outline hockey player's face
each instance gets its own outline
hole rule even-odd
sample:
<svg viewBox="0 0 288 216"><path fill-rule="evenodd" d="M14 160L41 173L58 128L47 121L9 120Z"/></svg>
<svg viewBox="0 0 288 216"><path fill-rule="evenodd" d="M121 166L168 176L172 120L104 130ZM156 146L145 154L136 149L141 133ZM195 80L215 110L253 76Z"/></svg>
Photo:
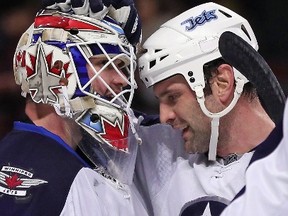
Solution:
<svg viewBox="0 0 288 216"><path fill-rule="evenodd" d="M180 75L176 75L168 79L156 84L153 89L155 96L159 99L160 113L160 119L161 123L166 123L171 125L175 128L182 130L182 136L185 142L185 150L189 153L194 153L198 152L200 153L207 152L209 144L210 136L210 120L201 110L196 98L195 94L188 85L184 77Z"/></svg>
<svg viewBox="0 0 288 216"><path fill-rule="evenodd" d="M97 57L99 58L90 58L90 60L94 68L94 69L87 64L87 68L89 77L90 79L94 79L92 83L93 92L94 91L101 95L101 96L112 97L112 92L105 86L104 82L117 94L122 91L123 87L127 86L127 85L126 81L122 78L112 65L110 65L106 68L98 75L97 76L94 70L95 69L97 73L107 62L107 58L101 58ZM119 68L124 64L121 60L118 59L114 61L115 66L120 70ZM121 72L124 77L124 73Z"/></svg>

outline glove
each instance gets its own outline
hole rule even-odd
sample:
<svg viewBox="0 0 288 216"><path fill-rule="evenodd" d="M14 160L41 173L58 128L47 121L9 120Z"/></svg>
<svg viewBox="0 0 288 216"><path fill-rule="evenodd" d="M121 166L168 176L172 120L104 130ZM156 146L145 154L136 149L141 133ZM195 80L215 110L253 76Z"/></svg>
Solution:
<svg viewBox="0 0 288 216"><path fill-rule="evenodd" d="M131 44L135 46L141 43L142 37L142 27L140 19L137 11L134 4L133 0L42 0L44 8L51 9L55 9L67 12L71 11L78 15L86 15L98 19L103 19L106 15L110 16L118 22L123 29L128 40Z"/></svg>
<svg viewBox="0 0 288 216"><path fill-rule="evenodd" d="M136 8L134 4L133 0L111 0L111 4L112 6L109 11L108 14L110 16L120 23L120 25L123 29L128 40L132 45L136 45L141 43L142 37L142 27L140 19ZM104 1L102 2L106 1L108 0L102 0ZM89 0L92 1L94 0Z"/></svg>
<svg viewBox="0 0 288 216"><path fill-rule="evenodd" d="M56 10L60 9L63 12L67 12L71 10L71 4L70 0L42 0L42 2L43 8L52 9L58 9Z"/></svg>

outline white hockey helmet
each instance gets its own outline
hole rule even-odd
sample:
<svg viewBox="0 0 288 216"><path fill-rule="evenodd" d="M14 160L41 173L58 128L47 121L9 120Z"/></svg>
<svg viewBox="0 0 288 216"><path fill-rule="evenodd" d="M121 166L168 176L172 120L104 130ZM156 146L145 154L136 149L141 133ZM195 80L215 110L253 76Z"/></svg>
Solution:
<svg viewBox="0 0 288 216"><path fill-rule="evenodd" d="M205 64L221 57L218 45L219 39L222 33L229 31L234 33L242 38L256 50L258 50L258 44L252 28L246 19L236 13L225 7L215 3L209 2L192 8L165 23L154 33L147 39L143 45L145 52L138 60L138 64L140 76L146 87L150 87L157 83L177 74L182 74L193 91L195 91L198 102L202 110L207 116L212 118L211 124L212 128L209 151L209 159L215 160L218 135L218 130L219 118L227 114L235 105L243 90L243 87L248 81L244 75L234 68L234 75L236 83L234 98L229 106L219 113L213 113L208 110L205 105L204 89L205 85L204 68Z"/></svg>
<svg viewBox="0 0 288 216"><path fill-rule="evenodd" d="M199 5L188 10L163 24L160 28L147 39L143 45L143 47L147 52L140 57L138 62L139 66L140 76L145 85L149 87L163 80L176 74L182 74L186 79L193 91L195 87L201 85L205 87L203 67L204 64L221 57L218 47L218 41L221 34L226 31L230 31L235 33L249 43L253 47L258 51L258 43L251 27L247 20L229 9L223 6L211 2Z"/></svg>
<svg viewBox="0 0 288 216"><path fill-rule="evenodd" d="M129 108L131 104L134 92L137 87L134 77L135 65L136 58L133 46L129 44L122 29L115 21L108 17L101 20L97 20L86 16L74 15L51 10L42 10L36 16L34 22L22 36L17 46L14 57L14 72L16 83L21 86L23 97L29 94L34 102L49 104L53 105L58 114L73 117L75 113L81 112L95 106L95 102L100 101L119 108ZM101 77L102 73L108 67L113 67L125 82L128 85L119 92L115 92ZM102 95L90 86L94 79L99 79L106 88L110 91L109 96ZM91 57L103 57L103 67L97 71L91 62ZM92 77L88 76L87 64L95 69ZM121 68L114 62L122 62Z"/></svg>

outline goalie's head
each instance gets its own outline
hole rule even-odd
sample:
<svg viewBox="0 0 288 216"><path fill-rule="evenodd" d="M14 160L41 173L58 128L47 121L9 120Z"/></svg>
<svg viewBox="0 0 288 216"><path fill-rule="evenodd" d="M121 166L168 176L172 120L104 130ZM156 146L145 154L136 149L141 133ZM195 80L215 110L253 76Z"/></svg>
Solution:
<svg viewBox="0 0 288 216"><path fill-rule="evenodd" d="M218 138L218 126L219 118L227 114L235 105L243 90L244 84L248 82L247 78L237 70L233 68L236 87L235 88L234 97L230 104L225 109L216 113L212 112L206 108L205 102L204 87L209 85L209 77L205 77L205 69L223 60L219 48L219 38L225 32L232 32L243 39L255 49L258 50L258 43L251 27L247 20L229 9L220 5L211 2L202 4L184 12L176 17L166 22L153 34L147 39L143 46L145 52L139 59L139 67L140 77L148 88L175 75L182 75L189 86L195 93L198 102L203 113L212 119L211 123L215 124L212 128L209 150L214 152L208 155L211 160L215 159L216 149Z"/></svg>
<svg viewBox="0 0 288 216"><path fill-rule="evenodd" d="M134 76L136 56L132 45L128 42L122 29L116 22L109 17L99 20L88 17L50 10L43 10L36 15L34 22L20 39L14 57L14 72L16 83L21 85L23 97L29 95L34 102L53 105L57 114L73 118L81 127L83 132L82 140L78 145L93 163L95 156L104 157L104 166L114 167L113 159L118 160L128 157L125 161L131 162L134 158L130 159L131 152L137 148L136 144L129 146L129 125L131 130L135 130L132 120L133 114L130 108L134 92L137 87ZM103 159L97 158L101 163ZM101 156L96 154L101 151ZM126 163L122 162L119 166Z"/></svg>
<svg viewBox="0 0 288 216"><path fill-rule="evenodd" d="M130 107L131 102L136 84L134 79L135 55L132 47L127 41L122 29L111 19L107 17L103 20L98 20L83 16L73 15L56 11L43 10L37 14L34 22L31 26L22 36L17 46L14 58L14 73L17 84L21 85L22 90L24 97L29 94L34 102L54 105L58 114L63 115L72 116L76 113L92 108L97 101L125 109Z"/></svg>

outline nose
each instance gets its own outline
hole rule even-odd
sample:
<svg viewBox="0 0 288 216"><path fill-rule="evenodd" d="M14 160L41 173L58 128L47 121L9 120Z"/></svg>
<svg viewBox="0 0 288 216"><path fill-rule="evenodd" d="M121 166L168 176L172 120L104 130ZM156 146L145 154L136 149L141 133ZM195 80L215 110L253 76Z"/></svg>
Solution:
<svg viewBox="0 0 288 216"><path fill-rule="evenodd" d="M121 76L122 74L125 78L126 77L122 72L118 71L117 73L115 70L112 76L112 82L113 90L117 93L119 93L122 89L122 88L127 86L128 84L126 80ZM119 74L120 72L121 74L121 75Z"/></svg>
<svg viewBox="0 0 288 216"><path fill-rule="evenodd" d="M159 107L160 111L159 109L160 115L160 121L161 123L165 123L171 125L172 127L176 116L176 115L173 109L174 108L166 104L160 103Z"/></svg>

